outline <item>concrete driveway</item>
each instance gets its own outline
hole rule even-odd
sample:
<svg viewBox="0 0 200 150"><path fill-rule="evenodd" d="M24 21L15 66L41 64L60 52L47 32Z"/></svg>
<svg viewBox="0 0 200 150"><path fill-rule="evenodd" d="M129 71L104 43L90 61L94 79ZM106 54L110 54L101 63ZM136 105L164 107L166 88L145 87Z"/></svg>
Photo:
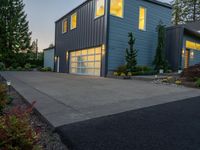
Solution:
<svg viewBox="0 0 200 150"><path fill-rule="evenodd" d="M94 118L118 113L127 111L151 106L180 100L192 97L200 96L200 91L196 89L187 88L181 87L175 87L163 85L157 85L149 82L133 80L121 80L105 78L83 76L79 76L55 73L29 72L0 72L0 74L6 78L7 80L11 80L14 88L26 99L30 102L37 101L35 108L55 127L63 125L86 120Z"/></svg>

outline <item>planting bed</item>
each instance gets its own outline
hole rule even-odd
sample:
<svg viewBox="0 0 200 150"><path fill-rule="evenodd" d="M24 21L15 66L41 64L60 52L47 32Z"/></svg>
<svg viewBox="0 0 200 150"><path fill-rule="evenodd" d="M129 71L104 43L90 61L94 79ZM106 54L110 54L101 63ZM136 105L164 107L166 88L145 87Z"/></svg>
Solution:
<svg viewBox="0 0 200 150"><path fill-rule="evenodd" d="M62 143L58 134L54 132L52 128L36 114L37 113L32 112L29 119L31 125L33 129L39 129L41 132L38 144L42 147L43 150L68 150L64 144ZM28 106L28 105L25 101L15 90L11 88L9 94L13 99L12 103L6 107L5 111L7 112L8 111L17 106L19 106L23 108L27 108Z"/></svg>

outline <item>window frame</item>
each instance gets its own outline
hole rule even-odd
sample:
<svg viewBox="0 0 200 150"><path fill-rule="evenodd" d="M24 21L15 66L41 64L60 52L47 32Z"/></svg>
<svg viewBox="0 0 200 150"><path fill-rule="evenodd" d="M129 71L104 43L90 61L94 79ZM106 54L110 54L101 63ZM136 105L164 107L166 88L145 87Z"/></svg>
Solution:
<svg viewBox="0 0 200 150"><path fill-rule="evenodd" d="M112 13L111 12L111 2L112 0L110 2L110 8L109 12L110 10L110 15L115 17L122 18L123 20L124 16L124 4L125 6L124 1L125 0L122 0L122 5L123 3L122 10L122 16L118 16Z"/></svg>
<svg viewBox="0 0 200 150"><path fill-rule="evenodd" d="M96 19L104 16L105 14L105 0L103 0L104 4L104 11L103 15L99 16L96 16L97 6L97 1L99 0L95 0L95 7L94 18Z"/></svg>
<svg viewBox="0 0 200 150"><path fill-rule="evenodd" d="M75 12L71 14L70 19L70 30L73 30L77 28L77 24L78 16L77 12ZM72 18L75 14L76 16L76 27L74 28L72 28Z"/></svg>
<svg viewBox="0 0 200 150"><path fill-rule="evenodd" d="M147 31L147 7L143 6L139 6L139 11L138 24L138 29L141 31ZM144 29L140 29L140 10L143 9L145 10L144 21Z"/></svg>
<svg viewBox="0 0 200 150"><path fill-rule="evenodd" d="M62 35L63 34L68 32L68 18L66 18L62 20ZM67 27L66 31L63 30L64 28L64 24L65 20L67 23Z"/></svg>

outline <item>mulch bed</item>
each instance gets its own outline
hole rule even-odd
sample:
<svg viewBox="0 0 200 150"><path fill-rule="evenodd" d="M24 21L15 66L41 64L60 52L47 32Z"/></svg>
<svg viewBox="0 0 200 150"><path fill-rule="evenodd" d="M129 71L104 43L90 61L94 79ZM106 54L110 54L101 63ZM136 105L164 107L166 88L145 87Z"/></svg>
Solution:
<svg viewBox="0 0 200 150"><path fill-rule="evenodd" d="M38 144L42 146L44 150L68 150L65 145L61 142L59 135L53 131L52 127L45 122L37 113L33 112L32 112L30 116L30 123L31 125L34 129L38 129L38 127L41 131L40 139ZM9 111L8 110L13 108L17 106L19 106L23 108L27 108L29 106L23 98L12 88L11 89L9 93L9 94L13 99L13 100L12 104L7 107L5 111Z"/></svg>

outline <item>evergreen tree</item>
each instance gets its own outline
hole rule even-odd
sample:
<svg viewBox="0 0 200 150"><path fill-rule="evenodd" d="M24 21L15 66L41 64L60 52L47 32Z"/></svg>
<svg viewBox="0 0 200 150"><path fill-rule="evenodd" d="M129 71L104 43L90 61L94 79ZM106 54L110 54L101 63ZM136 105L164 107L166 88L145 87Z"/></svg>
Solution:
<svg viewBox="0 0 200 150"><path fill-rule="evenodd" d="M184 4L183 0L174 0L171 2L173 10L172 13L172 22L174 25L183 24L184 22L183 14L184 10Z"/></svg>
<svg viewBox="0 0 200 150"><path fill-rule="evenodd" d="M134 47L135 41L135 37L134 39L133 33L129 33L128 36L129 37L129 41L128 43L130 47L126 49L126 61L127 71L130 72L134 72L137 64L137 58L136 60L137 55L137 51Z"/></svg>
<svg viewBox="0 0 200 150"><path fill-rule="evenodd" d="M23 0L1 0L0 7L0 33L1 31L0 38L0 56L2 56L0 61L4 62L8 67L14 63L17 63L17 58L15 57L21 57L18 54L22 52L24 53L28 51L30 49L30 45L31 37L30 39L31 33L29 30L28 21L26 21L26 15L24 12L24 7Z"/></svg>
<svg viewBox="0 0 200 150"><path fill-rule="evenodd" d="M183 0L185 4L183 16L185 19L185 21L190 22L196 21L200 21L200 0Z"/></svg>
<svg viewBox="0 0 200 150"><path fill-rule="evenodd" d="M177 25L178 24L182 24L188 22L200 21L200 0L173 0L172 3L173 11L172 16L173 14L172 20L173 24Z"/></svg>
<svg viewBox="0 0 200 150"><path fill-rule="evenodd" d="M156 51L156 53L153 63L154 67L155 65L155 70L157 70L157 71L161 69L162 69L166 70L167 68L167 63L164 52L165 50L165 25L164 26L162 22L161 21L157 27L158 37L158 43Z"/></svg>

